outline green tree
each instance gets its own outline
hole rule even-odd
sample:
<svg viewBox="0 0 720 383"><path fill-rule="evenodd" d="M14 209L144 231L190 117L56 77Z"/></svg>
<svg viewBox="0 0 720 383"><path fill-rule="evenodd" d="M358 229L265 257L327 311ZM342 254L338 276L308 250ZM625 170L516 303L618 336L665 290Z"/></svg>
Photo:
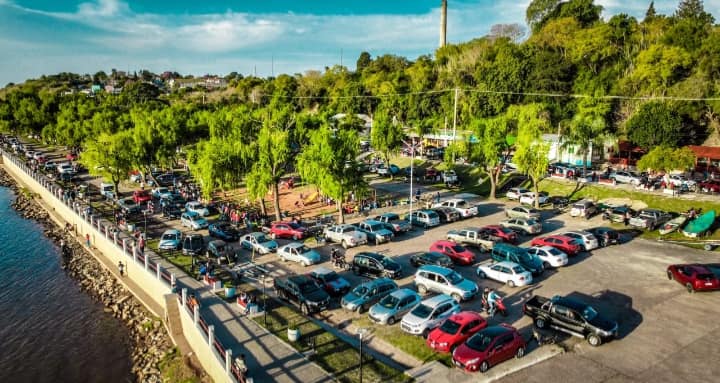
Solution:
<svg viewBox="0 0 720 383"><path fill-rule="evenodd" d="M105 180L113 183L116 197L118 194L118 186L121 180L125 179L132 169L133 162L132 153L129 149L132 144L132 132L128 131L124 131L113 134L103 133L95 139L86 141L82 155L79 161L84 167L86 167L91 175L100 176Z"/></svg>
<svg viewBox="0 0 720 383"><path fill-rule="evenodd" d="M543 141L541 137L543 132L548 130L550 124L549 115L544 105L535 103L518 106L512 106L508 111L508 116L517 124L518 130L515 153L513 157L513 162L517 165L519 170L529 176L533 184L533 189L537 196L539 192L538 183L546 175L549 163L548 155L550 147L548 143ZM539 199L535 198L535 207L539 209Z"/></svg>
<svg viewBox="0 0 720 383"><path fill-rule="evenodd" d="M651 149L657 146L663 146L676 147L682 138L682 118L672 109L668 103L652 101L642 105L639 109L628 121L626 125L626 130L631 141L640 146Z"/></svg>
<svg viewBox="0 0 720 383"><path fill-rule="evenodd" d="M401 124L391 117L388 110L382 108L377 111L373 117L371 132L371 143L373 148L382 154L386 164L389 164L390 154L396 151L402 145L402 141L405 135Z"/></svg>
<svg viewBox="0 0 720 383"><path fill-rule="evenodd" d="M693 167L696 161L696 156L693 151L687 147L677 148L672 148L665 146L657 146L644 155L637 163L637 169L641 171L661 171L670 172L676 170L680 170L684 171Z"/></svg>
<svg viewBox="0 0 720 383"><path fill-rule="evenodd" d="M510 125L506 115L502 115L497 117L486 119L475 118L469 122L470 130L478 140L472 143L469 138L466 142L467 150L468 160L479 164L488 172L491 185L489 199L495 199L497 187L507 153L510 147L508 144L507 137L510 132Z"/></svg>
<svg viewBox="0 0 720 383"><path fill-rule="evenodd" d="M583 175L585 172L591 147L595 144L602 144L609 132L607 122L611 109L611 105L599 98L588 98L582 100L578 103L577 112L570 122L570 130L563 137L563 144L566 148L570 146L576 147L579 152L583 157Z"/></svg>
<svg viewBox="0 0 720 383"><path fill-rule="evenodd" d="M326 195L333 198L336 202L339 215L338 222L344 224L344 215L342 207L345 197L350 191L363 192L367 186L366 182L356 165L355 159L359 152L359 138L356 130L346 126L342 126L334 131L327 124L310 133L310 142L297 157L297 169L304 181L314 184Z"/></svg>

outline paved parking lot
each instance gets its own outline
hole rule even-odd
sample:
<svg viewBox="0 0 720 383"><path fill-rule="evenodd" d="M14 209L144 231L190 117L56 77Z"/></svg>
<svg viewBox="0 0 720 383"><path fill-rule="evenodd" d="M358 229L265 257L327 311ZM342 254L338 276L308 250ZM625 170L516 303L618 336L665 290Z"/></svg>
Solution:
<svg viewBox="0 0 720 383"><path fill-rule="evenodd" d="M631 230L622 234L625 243L572 257L569 266L547 272L532 285L524 288L510 288L491 281L478 281L481 287L492 286L499 288L510 311L509 317L490 319L491 324L503 321L510 323L527 333L531 325L530 319L522 316L522 303L533 295L573 295L588 301L620 323L621 338L594 349L581 339L564 340L567 352L506 377L502 381L514 382L579 381L602 382L649 381L674 382L691 378L714 382L720 374L720 364L717 357L720 347L716 340L720 333L720 325L715 319L720 315L720 293L688 294L681 285L666 279L665 268L670 263L720 262L719 254L633 238ZM394 258L404 267L405 277L397 281L401 287L412 287L412 268L407 260L412 253L427 250L433 241L445 238L445 233L453 228L494 224L504 218L502 211L506 205L500 203L483 203L478 217L425 231L418 229L408 235L397 237L392 243L347 250L346 258L349 262L358 251L378 251ZM598 216L590 220L574 219L566 215L552 216L549 212L544 218L544 232L585 228L606 225ZM310 271L296 264L279 262L275 254L259 256L258 262L267 265L275 276ZM331 323L351 330L352 323L360 315L335 309L321 316ZM419 362L394 351L378 350L394 354L398 363L415 368ZM475 266L456 266L457 270L465 277L477 281ZM471 376L453 369L451 380L460 381L464 378L478 380L481 376ZM462 304L464 309L481 310L478 298ZM325 265L329 266L330 245L319 248ZM354 286L363 280L347 271L342 273ZM150 221L150 228L157 233L163 231L164 225ZM477 253L479 261L486 260L488 255ZM526 359L540 353L531 349ZM179 220L166 222L179 228ZM490 371L497 371L507 366L498 366ZM531 239L524 236L525 245Z"/></svg>

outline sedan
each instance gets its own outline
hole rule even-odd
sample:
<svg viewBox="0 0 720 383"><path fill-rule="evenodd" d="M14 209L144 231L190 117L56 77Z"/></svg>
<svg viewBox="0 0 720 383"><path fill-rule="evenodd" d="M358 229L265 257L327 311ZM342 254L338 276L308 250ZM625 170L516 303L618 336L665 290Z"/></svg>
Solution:
<svg viewBox="0 0 720 383"><path fill-rule="evenodd" d="M368 317L373 321L382 324L393 325L397 319L401 317L407 313L420 303L422 297L416 292L407 288L403 288L394 291L384 297L377 303L370 307Z"/></svg>
<svg viewBox="0 0 720 383"><path fill-rule="evenodd" d="M599 247L599 243L597 238L591 233L586 231L580 230L575 231L571 231L562 233L560 235L566 236L574 239L583 246L586 251L594 250Z"/></svg>
<svg viewBox="0 0 720 383"><path fill-rule="evenodd" d="M633 185L639 185L641 181L641 177L635 173L623 171L617 171L612 173L609 178L613 179L619 183L627 183Z"/></svg>
<svg viewBox="0 0 720 383"><path fill-rule="evenodd" d="M281 260L286 261L290 260L301 264L306 267L320 262L321 258L320 254L316 251L306 246L302 243L296 242L292 242L281 247L276 251Z"/></svg>
<svg viewBox="0 0 720 383"><path fill-rule="evenodd" d="M480 229L486 232L492 237L498 238L504 242L513 243L517 241L517 233L511 229L503 227L499 225L489 225Z"/></svg>
<svg viewBox="0 0 720 383"><path fill-rule="evenodd" d="M521 204L530 205L535 205L536 199L539 201L539 205L543 205L548 203L549 198L548 194L544 192L540 192L538 198L534 192L526 192L520 196L519 201Z"/></svg>
<svg viewBox="0 0 720 383"><path fill-rule="evenodd" d="M720 193L720 180L716 180L712 179L699 183L698 186L703 192L710 193Z"/></svg>
<svg viewBox="0 0 720 383"><path fill-rule="evenodd" d="M138 204L146 203L151 200L151 196L149 192L146 190L135 190L133 193L133 200Z"/></svg>
<svg viewBox="0 0 720 383"><path fill-rule="evenodd" d="M519 233L526 235L534 234L538 234L542 232L542 224L535 219L517 218L511 218L500 222L499 225L502 227L507 228Z"/></svg>
<svg viewBox="0 0 720 383"><path fill-rule="evenodd" d="M568 263L568 255L561 251L556 248L549 246L543 246L541 247L533 247L526 249L529 254L538 256L542 261L545 268L553 267L555 268L567 265Z"/></svg>
<svg viewBox="0 0 720 383"><path fill-rule="evenodd" d="M421 252L413 254L410 258L410 264L415 267L419 267L425 265L436 265L449 268L452 268L454 265L451 259L447 255L437 252L429 251L431 252Z"/></svg>
<svg viewBox="0 0 720 383"><path fill-rule="evenodd" d="M181 247L182 234L179 230L171 229L167 230L161 235L160 240L158 247L161 250L179 250Z"/></svg>
<svg viewBox="0 0 720 383"><path fill-rule="evenodd" d="M487 327L487 322L480 314L470 311L463 311L449 317L443 324L430 332L426 342L429 347L438 352L445 353L453 351L458 346L466 341L470 336Z"/></svg>
<svg viewBox="0 0 720 383"><path fill-rule="evenodd" d="M531 246L549 246L554 247L562 251L568 255L573 256L577 254L582 251L582 246L578 243L576 239L567 236L561 235L551 235L546 237L540 237L536 238L531 241Z"/></svg>
<svg viewBox="0 0 720 383"><path fill-rule="evenodd" d="M668 266L667 271L668 279L676 281L686 287L687 291L691 293L698 291L716 290L720 289L720 264L703 265L701 264L676 264Z"/></svg>
<svg viewBox="0 0 720 383"><path fill-rule="evenodd" d="M506 194L507 199L512 200L519 200L521 196L522 195L526 193L531 192L528 189L517 187L513 188L510 188Z"/></svg>
<svg viewBox="0 0 720 383"><path fill-rule="evenodd" d="M255 252L256 251L261 254L266 254L277 251L278 246L277 242L266 237L265 233L259 232L252 232L254 233L247 234L242 237L240 241L240 245L244 248Z"/></svg>
<svg viewBox="0 0 720 383"><path fill-rule="evenodd" d="M208 222L196 212L186 212L181 215L180 220L182 226L188 227L193 230L198 230L203 229L208 227Z"/></svg>
<svg viewBox="0 0 720 383"><path fill-rule="evenodd" d="M514 357L519 358L523 357L525 353L526 343L524 339L514 327L506 324L488 327L478 332L457 348L453 353L453 361L456 366L470 372L478 371L485 372L492 366Z"/></svg>
<svg viewBox="0 0 720 383"><path fill-rule="evenodd" d="M351 285L347 280L336 273L336 272L325 267L318 267L310 272L308 276L322 286L329 295L334 296L343 295L350 291Z"/></svg>
<svg viewBox="0 0 720 383"><path fill-rule="evenodd" d="M208 229L210 237L218 238L229 242L238 241L240 233L230 223L226 222L217 222L209 225Z"/></svg>
<svg viewBox="0 0 720 383"><path fill-rule="evenodd" d="M478 266L477 273L478 277L484 279L486 278L495 280L505 284L511 287L520 286L524 286L532 283L532 274L528 271L518 264L507 261L496 263L485 263Z"/></svg>
<svg viewBox="0 0 720 383"><path fill-rule="evenodd" d="M141 207L134 201L132 197L117 200L117 204L121 210L125 214L135 214L141 212Z"/></svg>
<svg viewBox="0 0 720 383"><path fill-rule="evenodd" d="M185 207L186 211L190 212L194 212L198 214L203 217L205 217L209 215L209 209L203 204L197 201L190 201L185 204Z"/></svg>
<svg viewBox="0 0 720 383"><path fill-rule="evenodd" d="M475 256L473 252L463 246L453 242L445 240L441 240L433 243L429 250L432 252L438 252L448 256L452 261L464 265L469 265L475 262Z"/></svg>
<svg viewBox="0 0 720 383"><path fill-rule="evenodd" d="M517 218L536 219L538 220L542 217L539 211L529 207L523 206L517 206L515 207L506 209L505 213L508 218Z"/></svg>

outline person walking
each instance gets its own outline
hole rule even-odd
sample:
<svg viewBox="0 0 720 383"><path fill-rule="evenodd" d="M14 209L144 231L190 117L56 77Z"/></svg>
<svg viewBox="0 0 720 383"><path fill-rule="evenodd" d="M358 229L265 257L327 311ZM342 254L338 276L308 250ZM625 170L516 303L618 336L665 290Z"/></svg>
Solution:
<svg viewBox="0 0 720 383"><path fill-rule="evenodd" d="M91 246L91 242L89 233L87 233L85 237L86 241L86 244L89 249Z"/></svg>
<svg viewBox="0 0 720 383"><path fill-rule="evenodd" d="M123 277L124 275L124 265L121 260L120 262L119 260L118 264L118 268L120 276Z"/></svg>

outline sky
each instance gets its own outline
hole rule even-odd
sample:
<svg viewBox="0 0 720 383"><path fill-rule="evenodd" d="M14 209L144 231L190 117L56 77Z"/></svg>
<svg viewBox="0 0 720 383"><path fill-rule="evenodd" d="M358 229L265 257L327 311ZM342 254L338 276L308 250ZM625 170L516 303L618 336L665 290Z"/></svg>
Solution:
<svg viewBox="0 0 720 383"><path fill-rule="evenodd" d="M147 69L156 73L168 71L197 75L214 74L223 76L231 72L264 77L283 73L294 74L341 64L353 70L360 52L367 51L374 57L389 53L414 59L421 55L433 55L439 40L440 0L258 0L252 1L204 0L157 0L149 1L97 0L0 0L0 85L60 72L93 73L102 70L109 73L113 69L132 72ZM514 23L525 25L525 11L530 0L448 0L448 43L458 43L486 35L493 24ZM604 17L624 12L642 19L650 0L594 0L605 8ZM679 0L655 0L655 7L660 14L672 14ZM720 0L705 0L705 8L720 20Z"/></svg>

